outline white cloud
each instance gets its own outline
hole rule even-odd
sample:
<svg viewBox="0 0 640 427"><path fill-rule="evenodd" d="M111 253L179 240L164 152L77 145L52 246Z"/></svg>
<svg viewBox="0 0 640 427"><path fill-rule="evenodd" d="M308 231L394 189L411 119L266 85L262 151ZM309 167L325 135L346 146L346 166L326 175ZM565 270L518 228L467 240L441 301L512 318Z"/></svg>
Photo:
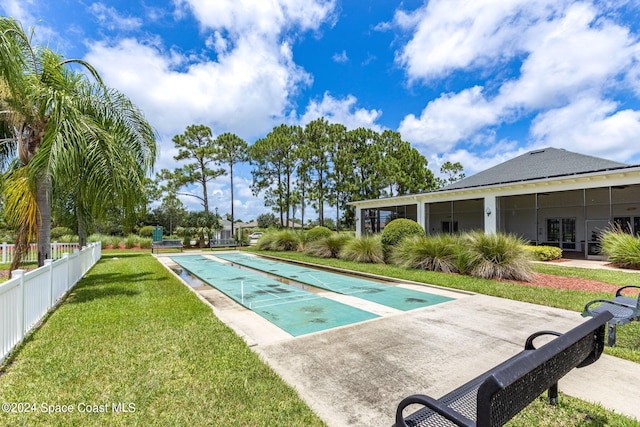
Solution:
<svg viewBox="0 0 640 427"><path fill-rule="evenodd" d="M455 94L445 94L429 103L418 118L412 114L406 116L400 124L398 129L404 139L414 144L424 145L426 149L435 150L440 153L452 150L460 140L466 140L486 126L494 124L497 120L497 113L494 106L485 99L481 87L477 86Z"/></svg>
<svg viewBox="0 0 640 427"><path fill-rule="evenodd" d="M339 63L344 63L349 61L349 59L345 50L342 50L342 52L336 53L332 56L333 61Z"/></svg>
<svg viewBox="0 0 640 427"><path fill-rule="evenodd" d="M399 129L405 139L437 153L459 153L459 144L481 144L488 149L495 147L495 130L504 125L518 124L521 118L537 117L530 131L530 144L555 146L612 158L611 148L620 149L615 155L619 160L632 155L632 149L622 149L636 144L639 112L630 109L619 111L618 103L610 98L619 94L623 83L640 93L639 74L640 45L629 29L609 19L600 4L551 0L499 2L480 0L473 2L457 2L434 0L412 13L397 11L394 23L410 34L410 40L397 54L397 62L405 68L409 82L432 81L453 73L491 76L484 87L464 88L429 101L419 116L408 114L401 123ZM519 62L521 66L518 70L511 67Z"/></svg>
<svg viewBox="0 0 640 427"><path fill-rule="evenodd" d="M342 99L334 98L327 91L320 102L314 101L310 101L305 112L299 120L302 125L321 117L325 117L329 122L342 124L348 129L355 129L361 127L365 127L380 132L384 129L379 125L374 122L382 115L382 112L374 109L370 110L356 107L357 100L352 94Z"/></svg>
<svg viewBox="0 0 640 427"><path fill-rule="evenodd" d="M176 0L176 5L181 8L186 8L192 11L203 28L218 30L223 29L229 30L238 35L249 32L263 36L277 36L284 30L297 26L302 31L315 30L330 18L335 8L335 0L317 0L301 2L297 0L264 0L260 1L248 0L218 0L214 2L207 0Z"/></svg>
<svg viewBox="0 0 640 427"><path fill-rule="evenodd" d="M411 80L439 78L455 70L495 64L520 52L519 42L528 27L549 15L562 12L566 1L562 0L520 0L504 1L478 0L470 2L443 0L434 0L410 14L401 10L397 12L394 21L401 29L413 32L411 39L397 55L397 61L405 67Z"/></svg>
<svg viewBox="0 0 640 427"><path fill-rule="evenodd" d="M129 96L144 110L153 126L161 133L169 134L180 132L189 124L202 123L209 125L217 133L231 131L244 138L249 138L265 132L284 116L290 106L290 98L299 86L309 84L310 76L294 63L288 45L273 46L256 37L245 37L239 41L235 49L220 57L218 62L208 61L185 65L183 57L168 55L155 46L145 45L134 39L124 39L113 46L101 41L90 46L86 59L98 69L108 85L118 88Z"/></svg>
<svg viewBox="0 0 640 427"><path fill-rule="evenodd" d="M574 151L592 154L614 160L624 161L634 155L637 151L637 144L640 139L640 112L631 110L618 110L617 105L613 102L600 99L587 97L561 108L550 110L538 116L533 122L532 133L539 145L561 147Z"/></svg>
<svg viewBox="0 0 640 427"><path fill-rule="evenodd" d="M132 17L125 17L119 14L115 8L109 7L102 3L93 3L89 8L89 12L94 15L100 24L110 30L122 30L129 31L137 29L142 26L142 21L140 18Z"/></svg>

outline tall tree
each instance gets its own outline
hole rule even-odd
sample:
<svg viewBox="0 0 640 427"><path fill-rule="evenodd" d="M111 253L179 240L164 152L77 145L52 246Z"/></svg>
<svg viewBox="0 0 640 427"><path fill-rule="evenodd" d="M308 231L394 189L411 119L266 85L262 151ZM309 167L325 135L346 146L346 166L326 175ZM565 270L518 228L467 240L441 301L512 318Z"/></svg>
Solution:
<svg viewBox="0 0 640 427"><path fill-rule="evenodd" d="M318 224L324 226L324 206L327 201L329 194L329 182L331 171L331 166L330 157L332 148L331 144L330 125L324 117L311 121L306 125L304 131L304 143L301 152L301 162L298 170L300 175L305 176L305 180L310 183L308 190L308 196L312 203L318 213Z"/></svg>
<svg viewBox="0 0 640 427"><path fill-rule="evenodd" d="M0 125L1 139L14 145L28 180L26 187L34 196L37 208L38 265L43 265L45 259L50 258L50 240L52 192L54 181L67 182L69 178L87 158L101 159L101 163L91 165L90 170L85 170L86 185L98 194L109 178L104 177L120 166L104 164L122 155L122 170L132 166L138 168L132 172L127 169L123 174L132 176L131 185L118 181L122 196L125 192L135 194L136 177L144 174L154 164L156 147L154 132L141 113L126 97L104 86L96 70L83 60L65 60L50 49L33 45L19 23L12 18L0 17ZM96 80L91 84L87 76L73 71L69 64L79 64ZM5 156L12 154L11 150L2 149L0 155ZM96 150L102 150L105 155L96 154ZM83 203L92 204L86 198Z"/></svg>
<svg viewBox="0 0 640 427"><path fill-rule="evenodd" d="M441 166L440 171L442 174L447 176L447 180L440 180L441 186L451 184L466 177L463 171L463 167L461 163L457 162L453 163L449 161L447 161Z"/></svg>
<svg viewBox="0 0 640 427"><path fill-rule="evenodd" d="M231 205L231 235L234 236L234 193L233 170L235 164L245 162L249 160L248 149L248 144L244 140L232 133L224 133L216 138L216 144L218 148L217 160L228 165L229 167L230 183Z"/></svg>
<svg viewBox="0 0 640 427"><path fill-rule="evenodd" d="M384 157L387 164L385 181L389 190L387 196L402 195L427 191L437 188L433 173L428 168L428 160L422 155L406 141L402 140L400 133L388 130L384 130L380 136L379 140L384 152Z"/></svg>
<svg viewBox="0 0 640 427"><path fill-rule="evenodd" d="M184 134L174 136L172 140L179 151L174 159L178 161L187 160L193 161L173 171L163 169L160 174L162 179L170 181L178 189L191 184L198 184L202 190L202 195L184 192L179 192L178 194L194 197L201 201L205 212L209 214L209 200L207 188L207 184L224 173L224 169L214 168L217 162L218 151L210 128L205 125L189 125Z"/></svg>
<svg viewBox="0 0 640 427"><path fill-rule="evenodd" d="M252 171L253 179L252 189L254 194L258 195L261 191L265 191L265 204L272 207L280 216L280 225L287 225L289 221L289 211L295 200L295 195L293 191L294 177L297 161L297 148L300 138L301 128L294 126L280 125L272 130L266 137L258 140L250 147L250 156L253 167Z"/></svg>

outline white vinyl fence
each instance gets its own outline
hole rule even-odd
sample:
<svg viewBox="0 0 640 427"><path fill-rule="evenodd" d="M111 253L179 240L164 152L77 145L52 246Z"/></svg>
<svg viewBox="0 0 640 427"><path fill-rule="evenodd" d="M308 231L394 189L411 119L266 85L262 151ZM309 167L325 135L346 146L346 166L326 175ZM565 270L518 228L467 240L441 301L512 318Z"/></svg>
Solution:
<svg viewBox="0 0 640 427"><path fill-rule="evenodd" d="M96 242L71 254L65 252L59 260L46 260L45 265L37 269L27 272L23 270L14 270L12 279L0 284L0 363L15 346L21 342L24 338L41 320L84 275L101 258L101 242Z"/></svg>
<svg viewBox="0 0 640 427"><path fill-rule="evenodd" d="M51 256L54 261L62 257L66 253L72 253L79 248L79 243L63 243L53 242L51 245ZM0 247L1 253L1 263L10 263L13 261L15 249L15 244L10 244L3 242ZM29 262L36 262L38 253L37 244L33 243L30 246L26 256L22 261Z"/></svg>

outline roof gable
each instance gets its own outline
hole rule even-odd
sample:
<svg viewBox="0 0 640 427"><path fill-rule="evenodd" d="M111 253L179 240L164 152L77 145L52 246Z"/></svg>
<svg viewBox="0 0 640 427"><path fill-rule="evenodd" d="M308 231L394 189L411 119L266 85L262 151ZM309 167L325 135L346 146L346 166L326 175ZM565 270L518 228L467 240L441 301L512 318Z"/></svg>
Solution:
<svg viewBox="0 0 640 427"><path fill-rule="evenodd" d="M556 148L543 148L545 149L534 150L444 187L440 190L450 190L493 185L512 182L526 181L586 173L623 168L630 165L600 158L576 153Z"/></svg>

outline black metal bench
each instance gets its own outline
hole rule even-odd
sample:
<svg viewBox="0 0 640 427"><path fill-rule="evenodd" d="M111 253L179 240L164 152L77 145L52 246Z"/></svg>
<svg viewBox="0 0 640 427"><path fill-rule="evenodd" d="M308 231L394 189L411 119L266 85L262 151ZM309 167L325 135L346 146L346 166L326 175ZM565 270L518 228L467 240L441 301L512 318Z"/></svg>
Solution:
<svg viewBox="0 0 640 427"><path fill-rule="evenodd" d="M551 331L542 331L532 334L526 341L524 350L506 361L438 399L423 395L412 395L402 400L396 411L396 427L405 426L459 426L476 427L501 426L512 418L546 390L551 404L557 403L557 381L575 367L584 367L596 361L603 351L605 325L612 316L610 312L604 312L563 334ZM533 343L534 339L543 335L554 335L558 337L536 349ZM406 408L414 404L424 406L417 411L405 417L404 413Z"/></svg>
<svg viewBox="0 0 640 427"><path fill-rule="evenodd" d="M155 248L159 254L159 250L162 249L179 248L182 253L183 249L183 242L180 240L161 240L163 241L158 241L152 242L151 246L152 254Z"/></svg>
<svg viewBox="0 0 640 427"><path fill-rule="evenodd" d="M612 347L616 344L616 325L623 325L632 321L640 321L640 292L634 297L624 295L624 291L633 288L640 290L640 286L630 285L619 288L616 293L614 298L609 300L603 299L596 299L591 301L586 304L582 315L586 317L589 316L594 316L604 311L608 311L612 313L613 317L608 323L608 345Z"/></svg>

